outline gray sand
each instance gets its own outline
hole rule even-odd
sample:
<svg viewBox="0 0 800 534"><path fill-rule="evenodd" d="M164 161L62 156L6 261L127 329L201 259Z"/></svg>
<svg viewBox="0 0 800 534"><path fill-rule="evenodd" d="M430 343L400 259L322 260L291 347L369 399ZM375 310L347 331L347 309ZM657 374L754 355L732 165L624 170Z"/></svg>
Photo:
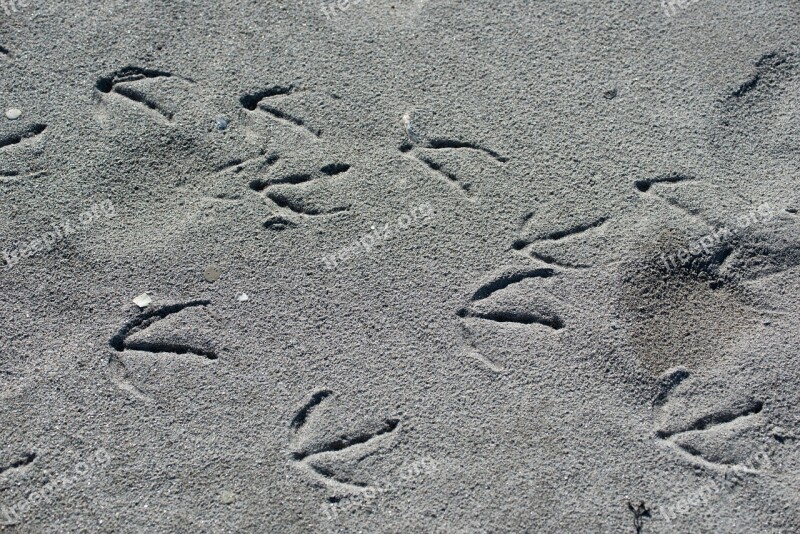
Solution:
<svg viewBox="0 0 800 534"><path fill-rule="evenodd" d="M800 179L800 4L795 1L458 2L450 0L127 2L0 1L0 326L0 524L11 532L800 532L800 309Z"/></svg>

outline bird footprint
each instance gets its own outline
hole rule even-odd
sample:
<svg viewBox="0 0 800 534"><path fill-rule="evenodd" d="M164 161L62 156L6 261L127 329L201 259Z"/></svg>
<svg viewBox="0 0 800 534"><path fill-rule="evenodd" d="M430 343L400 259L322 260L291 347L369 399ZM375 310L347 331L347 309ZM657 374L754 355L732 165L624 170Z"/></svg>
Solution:
<svg viewBox="0 0 800 534"><path fill-rule="evenodd" d="M334 395L330 390L320 390L313 394L306 404L297 412L290 425L296 436L295 442L290 451L290 459L295 465L326 485L339 490L358 491L366 487L368 479L356 469L364 459L392 446L401 428L401 419L393 417L361 424L346 433L339 432L327 425L323 418L314 416L321 406Z"/></svg>

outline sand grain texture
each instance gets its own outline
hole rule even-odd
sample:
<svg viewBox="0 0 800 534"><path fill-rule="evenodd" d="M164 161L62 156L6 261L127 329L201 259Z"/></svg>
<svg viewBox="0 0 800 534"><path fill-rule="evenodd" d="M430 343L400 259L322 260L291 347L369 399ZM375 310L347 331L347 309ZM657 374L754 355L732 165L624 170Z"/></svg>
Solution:
<svg viewBox="0 0 800 534"><path fill-rule="evenodd" d="M669 2L382 0L334 2L135 2L0 2L0 109L22 111L14 121L0 116L0 519L8 532L800 532L800 313L800 6L795 1ZM142 309L132 300L145 292L153 301Z"/></svg>

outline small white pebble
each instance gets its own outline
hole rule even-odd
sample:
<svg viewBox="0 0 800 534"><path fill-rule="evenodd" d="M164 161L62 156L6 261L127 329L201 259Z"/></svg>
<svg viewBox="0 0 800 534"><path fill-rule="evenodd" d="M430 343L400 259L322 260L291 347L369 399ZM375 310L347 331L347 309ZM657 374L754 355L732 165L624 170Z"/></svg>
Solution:
<svg viewBox="0 0 800 534"><path fill-rule="evenodd" d="M15 120L19 118L22 114L21 110L17 108L11 108L6 111L5 115L7 119L11 120Z"/></svg>
<svg viewBox="0 0 800 534"><path fill-rule="evenodd" d="M248 301L249 299L248 295L245 293L243 293L237 296L237 301L242 302Z"/></svg>
<svg viewBox="0 0 800 534"><path fill-rule="evenodd" d="M143 293L133 299L134 304L135 304L140 308L144 308L150 305L152 301L152 299L147 293Z"/></svg>

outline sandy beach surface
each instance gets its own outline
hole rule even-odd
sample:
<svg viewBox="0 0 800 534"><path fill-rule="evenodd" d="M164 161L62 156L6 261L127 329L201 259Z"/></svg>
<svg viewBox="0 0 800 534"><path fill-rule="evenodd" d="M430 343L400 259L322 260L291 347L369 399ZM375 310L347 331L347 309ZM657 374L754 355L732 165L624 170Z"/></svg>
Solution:
<svg viewBox="0 0 800 534"><path fill-rule="evenodd" d="M800 531L800 214L800 3L794 0L459 1L455 0L0 1L0 529L13 533L112 532L432 532L794 533Z"/></svg>

